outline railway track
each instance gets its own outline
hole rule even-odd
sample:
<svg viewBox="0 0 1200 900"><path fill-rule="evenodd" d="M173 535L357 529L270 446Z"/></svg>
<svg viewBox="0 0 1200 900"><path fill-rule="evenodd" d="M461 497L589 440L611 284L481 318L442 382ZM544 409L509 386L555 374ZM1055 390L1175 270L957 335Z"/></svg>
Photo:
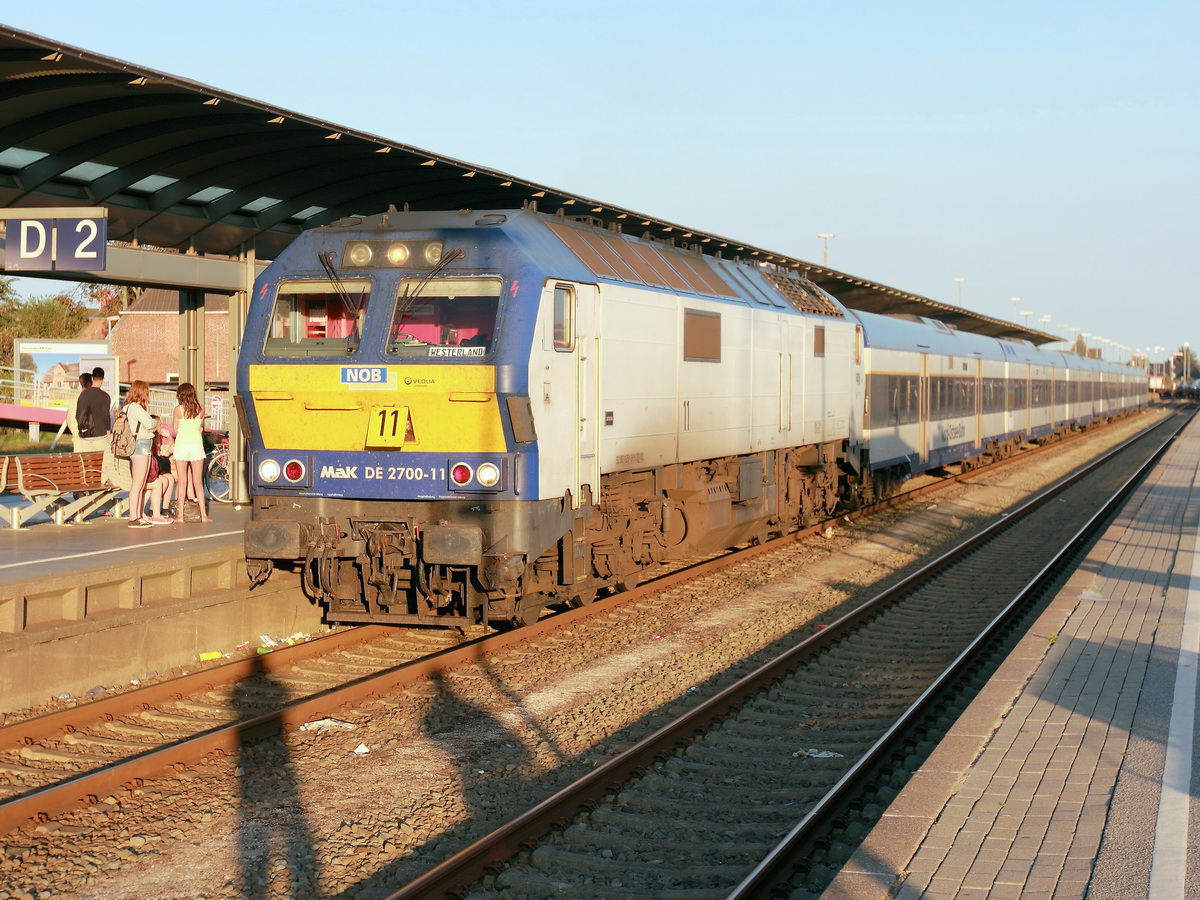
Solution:
<svg viewBox="0 0 1200 900"><path fill-rule="evenodd" d="M158 774L189 765L204 756L234 753L243 741L334 715L338 709L378 691L401 688L473 656L470 648L448 657L442 652L462 643L457 633L446 630L391 629L369 626L344 631L258 657L243 659L50 714L0 726L0 833L29 819L44 820L130 785L139 785ZM978 469L915 488L872 507L839 518L847 520L879 512L976 474ZM725 564L719 555L705 564L680 565L660 570L653 581L656 590L664 587L673 572L690 578ZM796 541L830 526L824 523L789 536L784 540ZM1034 455L1026 453L997 462L997 467ZM496 648L505 641L496 636L487 646ZM520 640L537 633L526 629L519 634Z"/></svg>
<svg viewBox="0 0 1200 900"><path fill-rule="evenodd" d="M234 752L243 741L332 714L342 703L354 701L356 682L401 671L414 660L431 659L460 642L453 632L438 630L402 631L374 626L347 630L263 655L233 662L40 717L11 723L0 728L0 834L28 819L41 821L121 789L206 756Z"/></svg>
<svg viewBox="0 0 1200 900"><path fill-rule="evenodd" d="M70 712L19 723L0 732L0 775L10 800L0 807L0 827L6 830L29 820L44 821L113 793L132 791L160 773L172 774L206 756L216 757L235 752L246 740L292 729L321 718L338 716L345 706L401 689L516 644L550 641L555 630L615 606L606 602L546 619L520 631L494 635L485 642L461 642L453 633L358 629L318 641L189 676L191 683L173 682L91 704ZM705 566L680 572L630 596L663 590L728 564L716 559ZM339 642L345 645L322 662L312 655ZM254 681L260 677L268 686L255 701ZM283 709L264 701L289 700ZM754 553L770 552L771 547L759 547Z"/></svg>
<svg viewBox="0 0 1200 900"><path fill-rule="evenodd" d="M1111 493L1098 473L1122 447L883 593L484 838L390 896L389 900L442 896L713 897L796 896L805 884L787 884L822 824L868 779L876 763L896 750L896 742L994 634L1058 577L1065 562L1086 543L1175 436L1174 429L1136 474Z"/></svg>

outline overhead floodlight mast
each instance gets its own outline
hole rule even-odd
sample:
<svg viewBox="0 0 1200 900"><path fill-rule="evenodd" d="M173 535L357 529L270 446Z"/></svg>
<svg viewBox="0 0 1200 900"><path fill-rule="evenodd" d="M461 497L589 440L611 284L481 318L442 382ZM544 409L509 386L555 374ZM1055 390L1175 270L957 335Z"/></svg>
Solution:
<svg viewBox="0 0 1200 900"><path fill-rule="evenodd" d="M833 233L820 233L815 236L823 240L823 266L827 267L828 261L828 240L837 236Z"/></svg>
<svg viewBox="0 0 1200 900"><path fill-rule="evenodd" d="M962 301L962 284L966 279L963 277L953 277L952 279L956 284L956 305L961 307Z"/></svg>

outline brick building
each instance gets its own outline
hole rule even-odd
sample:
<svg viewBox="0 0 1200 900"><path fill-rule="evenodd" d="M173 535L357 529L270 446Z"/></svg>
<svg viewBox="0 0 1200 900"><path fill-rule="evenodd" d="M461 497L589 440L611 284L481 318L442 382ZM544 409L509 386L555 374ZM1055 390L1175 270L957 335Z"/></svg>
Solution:
<svg viewBox="0 0 1200 900"><path fill-rule="evenodd" d="M94 319L79 337L104 337L106 327L112 353L119 361L119 381L126 384L138 378L154 385L178 382L179 336L179 301L177 292L163 289L147 289L114 320ZM208 293L205 297L204 331L205 335L204 366L207 385L225 385L229 379L228 296Z"/></svg>

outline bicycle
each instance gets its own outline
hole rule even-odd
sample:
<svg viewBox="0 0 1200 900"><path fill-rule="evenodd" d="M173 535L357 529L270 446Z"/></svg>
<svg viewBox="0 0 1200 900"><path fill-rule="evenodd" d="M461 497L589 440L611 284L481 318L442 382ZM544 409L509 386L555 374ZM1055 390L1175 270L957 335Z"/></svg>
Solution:
<svg viewBox="0 0 1200 900"><path fill-rule="evenodd" d="M219 444L215 446L207 453L203 473L203 480L206 493L211 500L223 503L232 503L232 486L230 478L230 466L228 437L224 437Z"/></svg>

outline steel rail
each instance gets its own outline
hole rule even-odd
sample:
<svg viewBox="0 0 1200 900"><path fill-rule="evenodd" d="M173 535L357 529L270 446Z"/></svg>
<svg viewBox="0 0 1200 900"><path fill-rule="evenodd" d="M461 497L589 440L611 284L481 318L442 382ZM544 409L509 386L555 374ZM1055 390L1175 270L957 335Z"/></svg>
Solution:
<svg viewBox="0 0 1200 900"><path fill-rule="evenodd" d="M419 900L463 895L469 884L495 870L520 851L531 847L552 827L565 825L583 809L594 806L609 792L706 730L813 655L826 649L869 617L973 551L1108 462L1170 420L1168 418L1130 438L1087 465L1062 478L987 527L767 663L533 807L442 862L383 900ZM1176 428L1162 449L1179 433Z"/></svg>
<svg viewBox="0 0 1200 900"><path fill-rule="evenodd" d="M275 649L270 652L205 668L163 682L144 685L136 689L96 699L77 706L36 717L6 724L0 728L0 750L14 749L145 709L156 704L179 699L189 693L207 690L239 682L256 673L273 673L332 651L368 641L387 632L380 626L361 626Z"/></svg>

